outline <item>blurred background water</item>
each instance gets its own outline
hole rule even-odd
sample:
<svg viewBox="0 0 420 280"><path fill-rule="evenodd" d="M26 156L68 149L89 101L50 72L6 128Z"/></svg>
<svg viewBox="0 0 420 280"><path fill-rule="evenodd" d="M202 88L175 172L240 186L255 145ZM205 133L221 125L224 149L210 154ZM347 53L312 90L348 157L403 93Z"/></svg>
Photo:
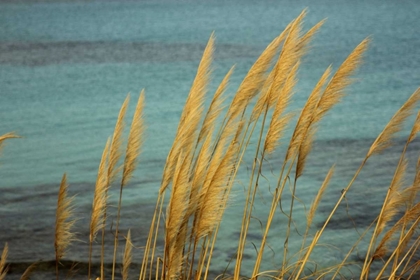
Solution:
<svg viewBox="0 0 420 280"><path fill-rule="evenodd" d="M66 259L86 263L89 217L97 169L106 138L112 134L120 106L129 91L132 99L128 114L132 115L138 94L142 88L146 89L145 119L148 127L139 166L130 185L125 189L122 218L122 233L131 228L135 246L144 246L165 160L172 143L179 118L203 50L212 31L217 35L213 77L211 93L232 65L237 64L228 92L232 96L244 75L268 43L307 6L310 10L305 20L307 29L326 17L327 21L313 41L310 53L305 57L299 75L299 82L292 109L300 108L326 67L332 64L335 70L358 43L370 35L372 42L357 76L357 82L348 89L346 98L323 120L305 173L298 183L298 196L308 207L331 165L337 163L336 174L319 210L314 231L322 223L359 165L372 142L395 112L420 84L420 5L415 1L347 1L341 0L301 1L8 1L2 0L0 7L0 135L13 130L24 138L7 141L0 158L0 244L9 243L9 261L17 263L54 259L53 236L57 193L62 173L67 172L71 194L76 194L79 241L73 244ZM323 265L331 264L342 258L358 236L354 228L365 229L378 213L413 119L409 119L394 147L384 154L371 160L347 197L349 215L344 203L321 241L341 248L316 251L313 256ZM234 254L239 227L222 227L219 249L214 254L214 272L223 271ZM239 175L232 200L223 222L231 224L240 219L244 188L252 162L247 158ZM277 250L275 257L268 253L265 269L278 268L281 263L283 240L280 235L269 244ZM275 179L282 162L285 147L280 147L279 152L269 158L267 176ZM269 191L265 185L259 193L260 208L256 208L256 217L264 221L264 209L269 206ZM410 162L407 182L412 181L419 145L415 140L408 152ZM304 205L299 203L295 217L297 226L305 225ZM273 228L280 233L285 229L285 217L279 217ZM256 220L249 241L258 240L260 229ZM250 243L245 262L252 264L255 252ZM291 241L292 248L299 249L301 238L296 234ZM115 186L111 191L111 204L115 206L118 191ZM140 249L135 252L134 261L140 262L142 253ZM361 257L365 249L362 241L360 252ZM245 266L244 275L251 268ZM353 261L361 260L355 255Z"/></svg>

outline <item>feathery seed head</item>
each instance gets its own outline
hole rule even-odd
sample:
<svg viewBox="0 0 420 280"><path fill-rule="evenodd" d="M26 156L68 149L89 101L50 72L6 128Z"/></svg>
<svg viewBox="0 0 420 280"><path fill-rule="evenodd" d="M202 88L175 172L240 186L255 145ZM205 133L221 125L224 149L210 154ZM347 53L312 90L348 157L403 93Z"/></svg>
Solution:
<svg viewBox="0 0 420 280"><path fill-rule="evenodd" d="M8 271L8 267L6 265L6 261L8 253L8 243L5 243L5 245L3 249L0 261L0 280L4 280Z"/></svg>
<svg viewBox="0 0 420 280"><path fill-rule="evenodd" d="M395 136L401 129L403 122L412 114L415 107L417 103L420 99L420 88L417 89L403 105L394 115L373 143L370 148L367 154L367 158L375 154L379 154L387 148L392 145L392 141Z"/></svg>
<svg viewBox="0 0 420 280"><path fill-rule="evenodd" d="M98 170L98 173L95 188L94 197L92 205L92 212L90 226L90 235L89 233L90 242L93 242L95 238L98 231L102 229L105 224L104 221L104 214L106 209L106 205L108 197L108 188L109 188L107 175L107 160L109 155L110 141L109 137L104 148Z"/></svg>
<svg viewBox="0 0 420 280"><path fill-rule="evenodd" d="M69 246L71 242L75 240L75 233L71 231L75 223L72 204L74 200L74 197L68 197L68 187L67 183L66 174L64 174L61 181L57 205L56 216L55 239L55 244L56 260L62 259L68 246Z"/></svg>
<svg viewBox="0 0 420 280"><path fill-rule="evenodd" d="M137 164L137 160L140 153L141 145L143 141L143 136L145 128L143 117L144 99L144 90L142 90L139 97L138 101L133 118L129 134L128 139L124 164L122 182L122 186L126 185L132 176Z"/></svg>

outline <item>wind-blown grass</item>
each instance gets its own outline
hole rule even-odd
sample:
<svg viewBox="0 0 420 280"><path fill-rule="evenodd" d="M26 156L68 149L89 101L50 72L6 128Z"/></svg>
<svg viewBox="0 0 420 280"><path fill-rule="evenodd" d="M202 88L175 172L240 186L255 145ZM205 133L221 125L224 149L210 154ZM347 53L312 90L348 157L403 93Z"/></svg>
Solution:
<svg viewBox="0 0 420 280"><path fill-rule="evenodd" d="M0 280L4 280L7 273L8 269L6 262L7 257L8 253L8 246L7 242L4 246L1 256L0 263Z"/></svg>
<svg viewBox="0 0 420 280"><path fill-rule="evenodd" d="M255 279L259 278L288 279L326 279L345 278L350 255L356 250L364 251L363 266L352 272L362 279L415 279L419 274L420 262L415 258L420 242L417 231L420 223L420 204L414 200L420 188L420 159L417 164L415 178L408 187L406 177L409 163L406 159L406 151L420 130L419 114L402 152L380 212L374 222L361 233L360 237L343 258L333 265L325 266L320 259L311 259L313 250L322 246L319 241L335 213L369 159L390 147L405 121L414 113L420 99L420 90L415 91L396 113L373 143L350 182L343 182L345 187L324 223L312 235L313 220L336 169L331 167L306 213L305 231L298 241L300 250L293 252L290 247L295 222L298 184L305 169L320 122L334 106L341 101L359 66L370 40L364 39L333 73L330 65L321 76L300 112L290 112L289 105L293 100L303 56L308 52L310 41L324 22L320 22L305 32L303 21L307 11L303 11L284 31L269 44L244 78L230 104L226 104L225 93L233 68L229 70L217 89L207 111L204 105L211 77L215 37L211 35L199 66L182 114L173 145L167 157L160 186L156 186L157 200L146 244L137 249L131 242L131 230L125 235L126 243L123 256L117 254L119 231L122 192L137 166L145 127L142 114L145 101L144 91L140 94L127 141L126 155L122 166L117 166L123 154L124 120L129 99L125 100L119 114L114 134L107 142L100 161L92 208L89 236L89 266L86 274L88 279L113 279L119 269L118 264L122 262L121 274L123 279L129 279L129 269L133 254L140 251L144 259L138 266L138 279L208 279L210 273L217 274L219 279ZM219 232L232 190L244 156L248 151L254 155L243 203L243 213L236 253L232 260L230 275L225 272L212 270L212 259ZM284 158L279 168L266 219L260 221L261 239L250 242L247 237L251 231L254 208L258 202L257 193L266 169L266 157L281 148L285 151ZM108 189L120 174L121 181L114 240L113 266L110 275L106 275L103 267ZM67 183L64 175L58 201L56 239L57 267L66 247L73 239L70 200L66 197ZM278 252L280 267L265 268L271 263L264 252L269 247L268 240L274 231L273 222L277 214L287 221L283 225L284 233L277 242L283 244L282 252ZM92 275L91 265L93 249L102 250L100 275ZM245 270L244 255L248 248L255 248L255 253L246 264L251 269ZM6 244L0 264L0 280L5 276ZM296 121L287 146L284 136L296 115ZM163 253L158 253L158 237L164 240ZM3 140L16 137L13 133L0 136L0 145ZM94 244L99 231L102 231L101 245ZM368 240L368 248L359 248L360 240ZM170 191L169 201L165 204L165 194ZM25 280L34 267L24 274ZM372 270L373 262L379 269ZM291 195L285 195L289 187ZM286 198L289 206L284 208ZM164 232L158 230L163 226Z"/></svg>
<svg viewBox="0 0 420 280"><path fill-rule="evenodd" d="M65 173L62 178L59 190L57 205L56 215L55 236L55 243L54 243L56 259L56 275L57 279L59 278L58 269L60 260L65 256L66 251L69 246L71 242L75 240L75 232L73 231L73 227L75 223L74 214L74 207L73 205L74 197L68 197L68 192L67 177Z"/></svg>

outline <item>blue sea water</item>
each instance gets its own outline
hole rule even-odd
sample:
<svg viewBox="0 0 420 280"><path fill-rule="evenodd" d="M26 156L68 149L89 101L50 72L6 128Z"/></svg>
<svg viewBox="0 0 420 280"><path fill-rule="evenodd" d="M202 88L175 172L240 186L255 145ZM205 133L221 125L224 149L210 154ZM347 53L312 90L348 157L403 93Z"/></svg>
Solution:
<svg viewBox="0 0 420 280"><path fill-rule="evenodd" d="M128 115L132 115L138 94L143 87L146 91L145 117L147 125L144 146L139 165L132 182L124 191L122 232L131 227L134 242L138 247L144 244L166 157L172 143L179 118L203 50L211 33L216 32L216 46L211 92L233 64L237 65L228 91L231 97L252 64L268 43L305 8L309 8L305 23L307 28L327 17L326 22L315 38L299 72L299 82L292 109L301 108L323 70L331 64L336 68L359 42L370 35L372 41L357 76L357 82L347 90L347 96L322 122L304 176L299 180L298 195L308 207L331 165L336 163L336 174L316 216L318 226L325 219L343 189L354 173L372 142L395 112L420 84L420 5L415 1L321 1L40 1L0 1L0 135L13 130L23 138L8 141L0 153L0 244L9 243L9 261L16 262L54 259L53 237L56 201L61 175L67 173L71 194L76 194L79 241L73 244L67 259L84 262L87 258L87 230L94 184L101 154L107 138L111 135L119 109L128 92L132 93ZM395 146L382 155L370 161L347 197L351 219L343 206L321 241L341 248L314 252L325 266L341 259L357 238L352 220L363 230L377 214L413 119L400 132ZM214 256L214 269L222 271L234 254L238 232L230 227L222 227L220 245ZM244 186L252 160L244 161L223 225L240 220ZM408 152L409 164L407 182L412 181L419 145L415 140ZM264 222L264 210L269 204L269 193L267 188L260 191L258 198L263 204L255 209ZM280 151L269 159L273 177L282 160L285 148L281 145ZM295 218L298 227L305 224L304 208L299 203ZM282 250L272 259L264 269L273 269L281 263ZM258 240L261 231L256 221L250 239ZM246 262L252 263L255 248L250 244ZM273 230L284 231L284 221L279 219ZM293 249L300 248L299 239L297 235L290 243ZM117 188L111 191L111 203L116 204ZM270 245L281 250L284 239ZM140 248L133 258L138 262L142 259Z"/></svg>

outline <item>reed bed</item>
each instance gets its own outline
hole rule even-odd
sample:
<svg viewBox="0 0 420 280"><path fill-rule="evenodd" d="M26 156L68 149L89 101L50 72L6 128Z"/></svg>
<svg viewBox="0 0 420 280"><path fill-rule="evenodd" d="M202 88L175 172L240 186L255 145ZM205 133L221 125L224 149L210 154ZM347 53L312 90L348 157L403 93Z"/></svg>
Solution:
<svg viewBox="0 0 420 280"><path fill-rule="evenodd" d="M407 149L420 130L420 114L418 114L400 157L380 211L372 224L359 233L360 237L340 261L333 265L325 266L311 256L315 249L321 247L320 239L328 225L367 162L390 147L405 121L413 114L420 99L420 89L416 90L395 114L372 144L352 179L346 183L335 205L321 226L314 229L313 221L336 168L331 166L311 204L306 207L306 228L300 238L300 250L293 252L290 247L296 214L298 179L304 174L308 156L311 151L320 121L343 99L347 87L354 82L354 75L369 44L369 38L362 40L334 73L329 66L319 79L303 107L297 112L288 109L295 92L302 58L308 53L310 41L322 25L323 21L304 31L305 10L282 31L282 33L271 42L252 66L229 103L225 93L233 68L229 70L217 89L209 106L205 108L205 99L208 95L211 78L215 38L212 34L205 49L183 111L162 175L161 185L157 187L158 196L146 244L139 248L133 246L130 232L120 232L119 227L122 193L137 165L145 128L142 113L145 101L144 90L140 95L126 142L123 134L129 97L124 102L117 120L114 133L106 143L99 166L92 207L89 238L89 263L85 279L115 279L119 273L122 279L208 279L216 274L218 279L347 279L347 266L351 264L349 258L357 249L364 254L362 263L355 275L361 279L418 279L420 264L417 253L420 242L418 231L420 220L420 205L415 199L420 187L420 157L417 163L415 179L407 181ZM254 154L245 191L241 226L235 254L230 263L230 273L212 271L212 259L218 239L224 213L229 207L229 199L236 182L235 178L246 153ZM248 237L251 230L254 207L258 202L257 194L264 181L265 170L270 170L265 159L279 149L284 149L284 159L276 172L277 182L272 192L266 219L260 221L261 239L249 241ZM74 240L72 198L67 197L67 182L64 174L59 193L55 241L57 277L59 279L60 262L67 248ZM108 274L104 268L104 232L110 225L107 220L108 190L117 178L121 178L117 217L114 223L114 248L112 272ZM273 236L284 246L282 251L277 253L280 265L266 268L271 262L265 253ZM140 252L144 256L136 275L129 275L132 254ZM92 249L101 250L101 267L98 276L92 272ZM9 247L5 244L0 264L0 279L7 279L6 258ZM251 266L244 270L244 257L247 248L255 248ZM284 222L284 235L274 232L273 223L279 214ZM123 256L117 253L121 235L126 239ZM8 138L18 137L12 133L0 136L0 144ZM362 240L368 240L368 248L360 250L359 245ZM164 238L163 250L158 250L158 237ZM27 279L34 267L30 266L21 279ZM286 131L293 131L286 137Z"/></svg>

